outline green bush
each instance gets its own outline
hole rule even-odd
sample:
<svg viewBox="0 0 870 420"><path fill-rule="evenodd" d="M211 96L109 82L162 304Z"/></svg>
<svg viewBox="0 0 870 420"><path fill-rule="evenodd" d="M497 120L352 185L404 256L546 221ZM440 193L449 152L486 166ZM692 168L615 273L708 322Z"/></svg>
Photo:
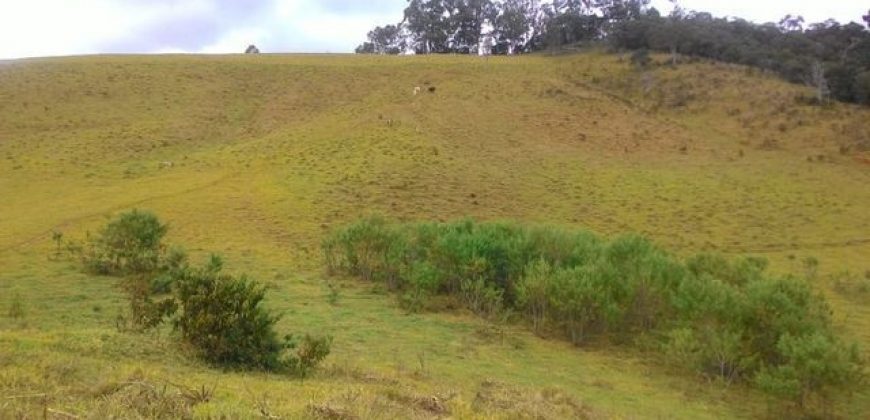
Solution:
<svg viewBox="0 0 870 420"><path fill-rule="evenodd" d="M580 267L571 269L562 269L554 272L549 294L549 305L552 309L553 317L569 337L574 344L579 344L591 333L605 331L607 324L615 324L620 316L622 308L617 304L614 294L620 285L616 279L609 277L606 271L591 267Z"/></svg>
<svg viewBox="0 0 870 420"><path fill-rule="evenodd" d="M181 308L179 316L174 323L184 340L192 346L205 360L218 365L234 367L273 370L281 367L283 351L290 347L288 338L281 339L273 329L279 318L266 310L262 305L266 290L257 283L246 278L237 278L221 273L222 264L219 258L213 256L211 261L206 267L190 270L177 280L177 294Z"/></svg>
<svg viewBox="0 0 870 420"><path fill-rule="evenodd" d="M328 356L331 350L332 341L332 337L327 336L323 337L316 337L306 334L303 338L300 343L290 342L289 346L296 350L291 355L285 356L284 363L287 368L293 373L303 378L307 376L314 368Z"/></svg>
<svg viewBox="0 0 870 420"><path fill-rule="evenodd" d="M526 274L522 278L517 287L517 303L524 311L531 320L535 331L540 332L548 320L550 308L550 295L552 286L553 270L552 266L544 259L539 259L529 264L525 270Z"/></svg>
<svg viewBox="0 0 870 420"><path fill-rule="evenodd" d="M174 282L190 269L187 252L182 248L178 247L172 247L166 254L159 263L157 272L152 275L150 282L150 292L156 295L167 294L171 292Z"/></svg>
<svg viewBox="0 0 870 420"><path fill-rule="evenodd" d="M161 241L169 229L153 213L135 210L117 216L95 236L88 238L87 244L82 253L82 260L87 270L93 273L103 275L123 275L152 272L157 269L165 248Z"/></svg>
<svg viewBox="0 0 870 420"><path fill-rule="evenodd" d="M435 268L425 262L417 262L410 267L403 277L407 279L407 290L403 293L401 302L404 307L413 313L422 310L428 298L437 293L439 285L439 275Z"/></svg>
<svg viewBox="0 0 870 420"><path fill-rule="evenodd" d="M123 287L128 296L128 313L120 315L117 320L117 325L120 330L130 330L138 332L146 331L160 326L165 320L174 315L178 308L176 300L172 298L155 299L151 291L152 287L147 277L135 277L125 280Z"/></svg>
<svg viewBox="0 0 870 420"><path fill-rule="evenodd" d="M394 290L400 286L393 282L395 275L389 262L396 253L396 249L402 246L401 238L382 219L372 218L352 225L342 231L334 238L328 241L324 245L327 266L331 271L342 270L361 277L371 281L376 274Z"/></svg>
<svg viewBox="0 0 870 420"><path fill-rule="evenodd" d="M25 317L26 313L24 306L22 297L21 297L20 293L15 293L13 296L9 307L8 314L9 317L15 319L21 319Z"/></svg>
<svg viewBox="0 0 870 420"><path fill-rule="evenodd" d="M256 282L243 277L239 278L222 273L222 259L213 255L208 265L202 268L186 270L176 282L177 296L181 310L174 324L184 340L191 345L203 359L217 365L243 369L289 370L304 376L330 353L331 338L314 338L307 335L298 347L290 335L279 337L274 328L280 318L264 308L265 288ZM297 348L295 355L288 351Z"/></svg>
<svg viewBox="0 0 870 420"><path fill-rule="evenodd" d="M822 296L814 292L806 279L773 276L766 272L767 261L759 258L727 259L719 255L703 254L680 260L640 236L628 235L606 240L587 232L576 232L506 223L476 223L470 220L447 223L390 224L382 219L367 219L335 232L323 243L329 268L385 285L399 295L403 304L411 310L420 310L432 296L443 295L454 298L475 313L490 318L501 313L520 313L538 333L554 332L580 345L592 337L613 338L615 343L639 343L660 340L660 348L671 359L702 374L728 382L747 381L774 393L797 379L809 394L820 394L829 389L854 388L854 383L837 379L827 372L860 371L861 360L845 356L839 345L824 346L815 341L813 353L823 366L810 368L791 337L834 337L831 313ZM818 261L806 259L804 274L815 277Z"/></svg>
<svg viewBox="0 0 870 420"><path fill-rule="evenodd" d="M795 336L788 334L782 336L777 343L777 350L783 359L783 363L763 368L756 378L756 383L767 392L793 400L801 407L805 407L813 399L820 399L823 403L830 400L836 390L847 388L857 389L863 382L863 373L861 367L860 353L855 345L847 345L823 333L817 332L811 334Z"/></svg>

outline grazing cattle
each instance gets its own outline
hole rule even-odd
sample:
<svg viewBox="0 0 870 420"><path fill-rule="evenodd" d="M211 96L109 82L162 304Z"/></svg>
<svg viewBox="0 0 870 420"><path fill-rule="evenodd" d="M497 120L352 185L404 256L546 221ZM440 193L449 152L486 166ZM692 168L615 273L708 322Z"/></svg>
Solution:
<svg viewBox="0 0 870 420"><path fill-rule="evenodd" d="M160 162L159 166L161 169L166 168L170 168L174 166L174 163L170 161L163 161L165 162Z"/></svg>
<svg viewBox="0 0 870 420"><path fill-rule="evenodd" d="M415 87L413 91L413 95L416 96L421 92L421 88L418 86L416 87Z"/></svg>

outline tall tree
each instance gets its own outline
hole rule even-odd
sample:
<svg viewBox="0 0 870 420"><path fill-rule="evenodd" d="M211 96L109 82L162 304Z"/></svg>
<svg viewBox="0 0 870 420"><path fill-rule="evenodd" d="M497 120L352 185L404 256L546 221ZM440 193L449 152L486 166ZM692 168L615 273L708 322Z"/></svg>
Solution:
<svg viewBox="0 0 870 420"><path fill-rule="evenodd" d="M451 49L456 52L463 52L468 53L477 52L482 39L483 26L487 21L492 22L495 18L497 11L495 4L490 0L456 0L452 2L453 12L449 17L454 21L449 26L452 32L451 43Z"/></svg>
<svg viewBox="0 0 870 420"><path fill-rule="evenodd" d="M356 46L355 53L358 54L374 54L375 52L374 44L368 41L361 44L357 47Z"/></svg>
<svg viewBox="0 0 870 420"><path fill-rule="evenodd" d="M405 10L403 23L406 24L414 44L415 51L419 53L442 53L448 51L448 22L444 17L447 11L444 3L440 0L409 0L409 4Z"/></svg>
<svg viewBox="0 0 870 420"><path fill-rule="evenodd" d="M548 15L546 28L548 42L553 47L564 44L571 44L586 40L597 38L600 32L602 20L595 13L593 0L555 0L552 4L552 8L546 11Z"/></svg>
<svg viewBox="0 0 870 420"><path fill-rule="evenodd" d="M672 11L664 21L664 25L658 25L657 37L662 44L670 51L672 64L676 65L679 51L680 43L687 34L687 29L686 20L688 16L686 11L682 8L677 0L670 0L673 5Z"/></svg>
<svg viewBox="0 0 870 420"><path fill-rule="evenodd" d="M494 29L501 43L507 47L506 52L511 54L528 49L529 45L539 34L542 29L541 18L541 6L539 0L504 0L498 4L498 12L494 21Z"/></svg>
<svg viewBox="0 0 870 420"><path fill-rule="evenodd" d="M780 29L784 32L802 32L805 24L805 20L802 16L798 15L794 15L788 14L780 20L779 25Z"/></svg>
<svg viewBox="0 0 870 420"><path fill-rule="evenodd" d="M818 103L822 103L826 102L831 92L825 75L825 70L823 64L818 61L814 61L810 69L810 77L808 81L810 86L815 90Z"/></svg>
<svg viewBox="0 0 870 420"><path fill-rule="evenodd" d="M552 5L554 11L558 14L578 14L576 15L586 14L593 8L593 0L553 0Z"/></svg>
<svg viewBox="0 0 870 420"><path fill-rule="evenodd" d="M401 37L401 28L397 25L388 25L381 27L377 27L368 33L368 37L373 53L382 54L399 54L403 48L403 41Z"/></svg>
<svg viewBox="0 0 870 420"><path fill-rule="evenodd" d="M650 0L592 0L591 5L601 11L605 20L612 22L618 22L639 19L649 7Z"/></svg>

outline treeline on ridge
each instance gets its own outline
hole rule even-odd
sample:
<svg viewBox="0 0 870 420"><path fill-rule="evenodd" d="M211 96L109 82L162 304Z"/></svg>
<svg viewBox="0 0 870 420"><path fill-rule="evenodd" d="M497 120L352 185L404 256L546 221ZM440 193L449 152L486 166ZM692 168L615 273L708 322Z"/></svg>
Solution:
<svg viewBox="0 0 870 420"><path fill-rule="evenodd" d="M414 312L442 299L452 300L486 318L520 321L541 334L559 335L578 345L594 341L652 349L681 366L687 366L711 378L751 384L800 408L826 406L834 395L862 386L863 363L856 345L845 342L834 333L830 309L821 295L814 293L807 279L790 276L775 276L766 272L767 260L755 258L732 260L705 253L681 260L634 234L607 240L588 232L525 226L513 223L479 223L469 220L447 223L393 223L371 217L334 231L323 243L326 266L333 273L341 273L379 284L396 293L402 306ZM812 258L807 260L808 272L817 264Z"/></svg>
<svg viewBox="0 0 870 420"><path fill-rule="evenodd" d="M437 53L508 54L559 49L566 45L601 44L620 50L650 50L696 56L757 67L773 71L792 82L812 85L823 99L830 97L841 101L870 104L870 29L870 12L861 18L865 25L854 23L842 24L832 20L808 25L801 16L787 16L777 23L758 24L735 18L717 18L706 12L689 11L677 6L668 16L649 6L650 0L558 0L544 3L534 0L409 0L400 23L375 28L368 33L368 40L356 48L358 53L396 54L408 52L420 54Z"/></svg>

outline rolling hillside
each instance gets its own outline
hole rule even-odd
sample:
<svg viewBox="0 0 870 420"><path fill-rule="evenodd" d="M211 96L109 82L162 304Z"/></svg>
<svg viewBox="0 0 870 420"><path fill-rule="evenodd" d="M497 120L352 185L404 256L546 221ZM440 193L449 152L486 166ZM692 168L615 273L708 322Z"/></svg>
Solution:
<svg viewBox="0 0 870 420"><path fill-rule="evenodd" d="M160 405L142 403L142 387L165 384L170 394L184 388L215 387L214 399L191 409L198 415L305 417L314 414L368 417L723 418L757 417L769 412L766 398L742 387L710 383L640 354L588 348L538 338L517 325L495 335L491 325L463 312L406 315L387 294L349 280L343 283L337 305L328 303L319 246L326 231L365 215L380 214L397 220L507 219L587 228L605 235L638 231L679 255L702 251L765 256L777 272L800 272L800 259L814 255L820 262L819 288L833 305L838 327L870 351L870 293L842 293L829 275L847 270L860 279L870 272L870 178L870 110L848 105L808 106L797 100L805 89L746 68L706 62L636 71L623 57L594 53L572 55L476 58L457 56L406 57L290 55L230 56L94 56L0 62L0 418L48 412L99 418L135 412L144 417L160 416ZM106 216L133 208L153 210L171 225L170 242L187 245L196 261L215 251L226 256L228 271L248 273L270 286L269 306L283 313L281 330L326 332L335 336L334 352L320 372L303 383L276 375L222 373L190 359L167 337L116 332L113 322L124 302L114 280L87 276L73 262L53 259L52 231L77 239L104 224ZM836 408L844 418L861 418L870 412L870 391ZM17 320L5 316L14 298L24 302L25 316Z"/></svg>

